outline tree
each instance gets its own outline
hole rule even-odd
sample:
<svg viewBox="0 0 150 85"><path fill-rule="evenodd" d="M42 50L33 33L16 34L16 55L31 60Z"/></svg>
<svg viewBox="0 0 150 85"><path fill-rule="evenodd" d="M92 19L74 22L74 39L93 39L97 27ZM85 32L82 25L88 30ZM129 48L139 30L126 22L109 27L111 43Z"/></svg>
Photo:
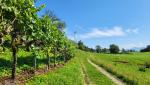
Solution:
<svg viewBox="0 0 150 85"><path fill-rule="evenodd" d="M129 53L129 51L124 49L124 47L121 51L121 53L125 54Z"/></svg>
<svg viewBox="0 0 150 85"><path fill-rule="evenodd" d="M102 51L102 53L110 53L109 49L105 48L103 48Z"/></svg>
<svg viewBox="0 0 150 85"><path fill-rule="evenodd" d="M79 49L84 50L85 48L85 47L82 41L80 40L78 43L78 47Z"/></svg>
<svg viewBox="0 0 150 85"><path fill-rule="evenodd" d="M146 48L142 49L141 48L141 52L150 52L150 46L149 44Z"/></svg>
<svg viewBox="0 0 150 85"><path fill-rule="evenodd" d="M66 49L66 46L63 46L67 44L66 42L65 44L63 43L67 40L66 39L64 35L63 30L65 27L65 23L60 20L52 11L48 10L47 10L44 16L42 16L50 19L50 22L47 23L51 23L50 29L49 27L45 27L49 29L50 30L47 30L45 34L46 34L48 35L44 37L47 38L43 40L48 40L44 42L47 42L46 47L52 46L51 47L51 49L54 49L50 51L54 54L54 66L55 66L55 61L56 57L55 59L56 56L60 56L64 53L61 52L65 50L63 49ZM48 59L49 61L49 58L47 54ZM53 40L55 41L52 41Z"/></svg>
<svg viewBox="0 0 150 85"><path fill-rule="evenodd" d="M110 51L110 53L115 53L113 54L119 53L119 47L117 45L113 44L111 44L109 49Z"/></svg>
<svg viewBox="0 0 150 85"><path fill-rule="evenodd" d="M46 15L51 19L52 23L56 25L58 29L62 31L62 29L63 31L66 26L65 22L61 21L52 11L48 10L47 9L45 15Z"/></svg>
<svg viewBox="0 0 150 85"><path fill-rule="evenodd" d="M91 48L89 48L90 50L90 52L95 52L95 49Z"/></svg>
<svg viewBox="0 0 150 85"><path fill-rule="evenodd" d="M96 52L99 53L101 52L101 48L98 44L96 47Z"/></svg>
<svg viewBox="0 0 150 85"><path fill-rule="evenodd" d="M45 55L47 56L48 60L48 64L49 66L50 58L49 58L51 53L52 54L51 56L54 56L54 66L56 62L56 57L61 56L64 54L68 56L66 58L70 59L73 55L72 52L72 48L70 42L66 41L68 40L65 36L62 29L66 28L65 27L65 23L61 21L55 15L53 16L47 14L42 17L39 18L37 14L37 12L41 10L45 5L42 5L42 6L38 8L35 6L35 1L37 0L0 0L0 44L3 44L3 39L5 35L9 35L10 37L13 61L12 59L12 79L15 79L16 75L17 59L17 54L19 46L20 45L25 44L29 52L30 47L34 58L34 67L36 71L36 65L37 60L36 59L39 54L38 54L43 48L45 51ZM61 51L65 49L65 52Z"/></svg>
<svg viewBox="0 0 150 85"><path fill-rule="evenodd" d="M11 45L13 58L12 73L12 79L15 79L17 63L17 58L18 46L22 44L23 44L24 41L23 38L27 39L28 36L33 36L29 38L35 38L35 33L37 33L41 31L37 31L39 22L38 24L39 19L37 13L39 11L44 7L44 5L38 8L33 4L35 4L34 0L2 0L0 2L1 3L0 10L0 15L1 19L0 23L0 30L3 35L10 35L11 37ZM4 36L0 37L3 38L3 37Z"/></svg>

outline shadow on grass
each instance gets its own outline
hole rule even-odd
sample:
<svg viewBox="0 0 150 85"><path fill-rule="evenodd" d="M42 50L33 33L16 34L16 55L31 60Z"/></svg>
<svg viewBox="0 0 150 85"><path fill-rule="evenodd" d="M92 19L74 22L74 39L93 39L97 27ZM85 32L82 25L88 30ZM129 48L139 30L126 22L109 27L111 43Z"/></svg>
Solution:
<svg viewBox="0 0 150 85"><path fill-rule="evenodd" d="M0 57L0 68L10 68L11 66L11 61L9 60L1 59Z"/></svg>
<svg viewBox="0 0 150 85"><path fill-rule="evenodd" d="M34 58L31 54L30 56L28 56L22 57L24 56L17 57L17 67L21 69L27 68L31 68L34 67ZM0 59L0 70L2 70L11 69L12 67L12 60L8 60L1 58ZM46 65L48 60L46 59L48 58L37 58L36 63L37 61L36 66L37 64L37 69L40 65L44 65L45 64ZM50 59L50 63L53 64L54 62L54 57L51 57ZM55 59L57 60L55 61L63 61L63 58L59 57Z"/></svg>
<svg viewBox="0 0 150 85"><path fill-rule="evenodd" d="M34 57L32 56L21 57L23 56L17 58L17 67L21 67L25 65L30 66L28 67L33 67L34 65ZM12 66L12 61L10 60L8 60L0 58L0 68L10 69ZM37 58L37 67L41 64L46 64L47 63L47 59L46 58L40 59Z"/></svg>
<svg viewBox="0 0 150 85"><path fill-rule="evenodd" d="M18 67L22 67L24 65L28 65L26 66L33 67L34 65L34 58L31 54L31 56L22 57L18 57ZM47 63L47 59L45 58L41 59L37 58L37 67L42 64L46 64Z"/></svg>

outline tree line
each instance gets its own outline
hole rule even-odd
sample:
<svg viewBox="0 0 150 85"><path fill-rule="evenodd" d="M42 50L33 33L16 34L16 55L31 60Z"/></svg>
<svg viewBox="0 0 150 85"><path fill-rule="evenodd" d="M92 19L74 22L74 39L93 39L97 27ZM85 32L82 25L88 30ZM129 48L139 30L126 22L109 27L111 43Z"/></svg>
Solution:
<svg viewBox="0 0 150 85"><path fill-rule="evenodd" d="M143 49L139 50L142 52L150 52L150 45L147 45L147 47Z"/></svg>
<svg viewBox="0 0 150 85"><path fill-rule="evenodd" d="M124 49L120 49L118 45L114 44L112 44L108 47L110 48L103 48L99 45L96 45L95 48L89 48L88 46L84 45L84 44L81 40L79 41L78 41L77 45L78 43L78 49L85 51L99 53L110 53L114 54L123 53L127 54L125 53L135 52L135 50L127 50L123 48Z"/></svg>
<svg viewBox="0 0 150 85"><path fill-rule="evenodd" d="M73 46L70 40L67 39L63 30L65 27L65 22L62 21L50 11L46 11L46 12L43 16L39 17L37 13L42 10L45 6L44 4L39 7L37 7L35 6L36 0L0 0L0 44L3 49L4 52L5 50L5 48L11 49L12 51L12 76L11 74L12 79L15 79L16 77L17 58L17 54L19 50L20 49L18 48L23 49L26 51L30 51L34 57L34 68L36 71L36 59L39 54L39 51L44 50L44 52L47 57L47 65L49 69L50 60L50 56L53 56L54 58L54 65L55 67L56 59L56 58L61 56L65 62L73 57L73 51L72 53Z"/></svg>

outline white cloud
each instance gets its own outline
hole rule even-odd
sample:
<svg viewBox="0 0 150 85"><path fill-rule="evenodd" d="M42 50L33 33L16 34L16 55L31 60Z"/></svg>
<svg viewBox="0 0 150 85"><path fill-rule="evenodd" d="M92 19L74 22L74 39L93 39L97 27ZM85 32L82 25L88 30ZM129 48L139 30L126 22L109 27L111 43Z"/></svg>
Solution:
<svg viewBox="0 0 150 85"><path fill-rule="evenodd" d="M111 29L103 30L98 29L100 28L92 28L94 29L90 32L83 35L78 35L81 36L79 37L83 39L94 38L105 37L109 37L120 36L124 36L125 34L125 32L124 32L122 27L116 26Z"/></svg>
<svg viewBox="0 0 150 85"><path fill-rule="evenodd" d="M83 29L83 27L79 25L75 25L75 28L78 30L76 35L73 34L75 33L70 32L66 29L65 31L69 39L74 40L74 35L75 37L75 39L76 41L85 39L100 38L115 37L129 36L127 35L130 34L137 34L139 33L139 29L135 28L131 28L133 29L129 28L129 29L118 26L115 26L111 28L106 27L100 28L89 28L92 30L86 29L86 31L84 27ZM131 46L132 45L128 46L130 45L126 46L122 46L125 47L134 47L133 45Z"/></svg>

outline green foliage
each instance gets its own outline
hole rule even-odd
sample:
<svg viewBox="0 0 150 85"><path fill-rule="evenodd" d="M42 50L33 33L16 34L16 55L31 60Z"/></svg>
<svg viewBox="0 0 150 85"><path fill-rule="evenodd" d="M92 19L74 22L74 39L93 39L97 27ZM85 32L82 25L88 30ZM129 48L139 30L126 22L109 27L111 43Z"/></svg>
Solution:
<svg viewBox="0 0 150 85"><path fill-rule="evenodd" d="M101 48L98 44L96 47L96 52L99 53L103 50Z"/></svg>
<svg viewBox="0 0 150 85"><path fill-rule="evenodd" d="M119 47L117 45L114 44L110 45L110 49L109 47L110 53L119 53Z"/></svg>
<svg viewBox="0 0 150 85"><path fill-rule="evenodd" d="M145 62L144 65L145 68L150 68L150 62Z"/></svg>
<svg viewBox="0 0 150 85"><path fill-rule="evenodd" d="M79 49L84 50L85 48L85 47L82 41L80 40L78 43L78 47Z"/></svg>
<svg viewBox="0 0 150 85"><path fill-rule="evenodd" d="M89 48L89 47L84 45L84 43L80 40L78 43L78 49L89 52L95 52L95 49L91 48Z"/></svg>
<svg viewBox="0 0 150 85"><path fill-rule="evenodd" d="M124 47L121 51L122 54L129 54L129 51L124 49Z"/></svg>
<svg viewBox="0 0 150 85"><path fill-rule="evenodd" d="M110 53L110 50L106 48L104 48L100 51L103 53Z"/></svg>
<svg viewBox="0 0 150 85"><path fill-rule="evenodd" d="M150 46L149 44L146 48L142 49L141 48L141 52L150 52Z"/></svg>
<svg viewBox="0 0 150 85"><path fill-rule="evenodd" d="M72 50L72 46L66 37L64 32L63 31L64 27L65 29L65 23L59 19L55 16L50 17L50 15L48 14L43 15L43 17L38 17L38 16L37 12L41 10L46 6L44 5L39 6L41 7L36 7L35 4L35 0L0 0L0 34L1 34L0 38L5 38L4 36L8 35L7 39L7 43L5 40L4 46L7 46L8 48L12 47L13 53L14 54L13 57L16 57L17 53L14 52L19 52L18 49L19 48L24 45L25 46L27 46L27 42L33 41L32 42L29 47L30 47L32 52L31 56L37 57L39 56L39 52L44 50L43 56L47 55L45 56L49 57L50 56L54 57L63 56L63 57L67 56L67 61L71 59L73 57ZM17 61L14 60L17 58L13 58L13 59L16 64ZM14 67L14 71L16 68L17 67ZM15 65L13 64L13 66L17 66ZM34 59L35 61L37 60L35 59ZM26 67L27 66L23 67L26 68ZM56 19L53 18L55 17ZM35 64L36 66L36 61ZM11 45L10 43L11 41Z"/></svg>
<svg viewBox="0 0 150 85"><path fill-rule="evenodd" d="M139 71L144 72L146 72L146 68L144 67L139 67Z"/></svg>

